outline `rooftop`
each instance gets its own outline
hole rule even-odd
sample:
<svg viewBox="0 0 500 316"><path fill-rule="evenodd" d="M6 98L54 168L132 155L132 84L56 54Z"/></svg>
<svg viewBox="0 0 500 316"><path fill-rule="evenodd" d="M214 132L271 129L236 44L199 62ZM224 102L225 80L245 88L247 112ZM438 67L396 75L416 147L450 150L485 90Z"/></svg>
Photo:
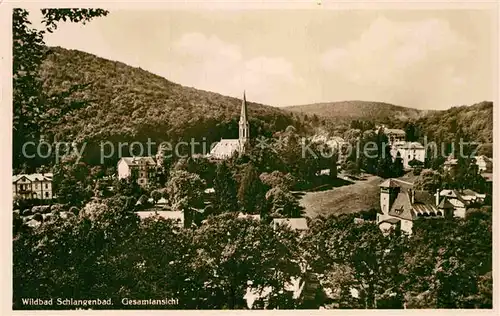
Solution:
<svg viewBox="0 0 500 316"><path fill-rule="evenodd" d="M126 164L130 166L139 165L156 165L155 160L151 157L122 157L121 160L123 160Z"/></svg>
<svg viewBox="0 0 500 316"><path fill-rule="evenodd" d="M221 139L221 141L219 142L212 148L210 152L210 156L219 159L223 159L231 157L234 153L238 151L240 147L239 139Z"/></svg>
<svg viewBox="0 0 500 316"><path fill-rule="evenodd" d="M12 178L12 182L16 182L21 179L24 178L32 182L35 181L52 181L53 173L36 173L32 174L23 174L13 175Z"/></svg>
<svg viewBox="0 0 500 316"><path fill-rule="evenodd" d="M290 227L291 229L296 230L307 230L308 228L307 219L305 218L277 218L273 219L273 227L276 227L275 228L279 225L285 225Z"/></svg>
<svg viewBox="0 0 500 316"><path fill-rule="evenodd" d="M391 178L389 178L380 184L379 186L385 188L393 188L397 187L404 188L411 188L413 187L413 183L407 182L402 180Z"/></svg>
<svg viewBox="0 0 500 316"><path fill-rule="evenodd" d="M405 149L425 149L425 147L421 144L418 142L405 142L397 145L398 148Z"/></svg>

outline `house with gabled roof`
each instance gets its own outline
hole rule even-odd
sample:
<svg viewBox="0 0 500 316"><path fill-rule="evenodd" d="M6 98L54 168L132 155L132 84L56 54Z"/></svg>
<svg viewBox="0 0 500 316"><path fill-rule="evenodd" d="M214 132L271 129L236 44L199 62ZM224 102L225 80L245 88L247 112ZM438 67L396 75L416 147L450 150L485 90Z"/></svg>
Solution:
<svg viewBox="0 0 500 316"><path fill-rule="evenodd" d="M414 221L422 218L432 218L453 217L453 206L447 200L441 203L435 203L433 196L429 192L415 190L412 183L396 179L386 179L380 186L380 195L381 211L377 216L377 223L383 231L396 227L396 226L407 233L411 234Z"/></svg>
<svg viewBox="0 0 500 316"><path fill-rule="evenodd" d="M125 179L133 176L137 182L141 186L146 186L155 180L157 176L158 167L157 163L153 157L122 157L119 161L117 165L118 179Z"/></svg>
<svg viewBox="0 0 500 316"><path fill-rule="evenodd" d="M53 198L52 183L53 173L35 173L33 174L20 174L12 176L13 190L13 198L30 199L43 199L47 200Z"/></svg>
<svg viewBox="0 0 500 316"><path fill-rule="evenodd" d="M486 194L481 194L469 189L460 190L452 189L445 189L441 190L437 190L435 195L436 199L436 203L440 203L445 197L454 208L454 217L464 218L466 214L466 209L473 205L482 204L486 198Z"/></svg>

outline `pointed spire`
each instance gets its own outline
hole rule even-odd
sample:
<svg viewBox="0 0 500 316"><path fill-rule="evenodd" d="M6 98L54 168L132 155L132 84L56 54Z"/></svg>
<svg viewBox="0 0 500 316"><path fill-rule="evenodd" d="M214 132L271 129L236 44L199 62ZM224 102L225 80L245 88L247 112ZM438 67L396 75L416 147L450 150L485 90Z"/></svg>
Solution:
<svg viewBox="0 0 500 316"><path fill-rule="evenodd" d="M245 90L244 90L242 103L241 110L240 118L240 122L247 122L247 110L246 99Z"/></svg>

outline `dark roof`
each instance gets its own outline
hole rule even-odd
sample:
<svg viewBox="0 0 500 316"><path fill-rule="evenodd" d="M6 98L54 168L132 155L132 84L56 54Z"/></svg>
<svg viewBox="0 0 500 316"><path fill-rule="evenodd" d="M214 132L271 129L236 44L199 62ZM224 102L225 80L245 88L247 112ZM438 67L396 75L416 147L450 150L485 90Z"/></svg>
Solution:
<svg viewBox="0 0 500 316"><path fill-rule="evenodd" d="M454 206L449 202L447 197L443 198L438 206L439 209L454 209Z"/></svg>
<svg viewBox="0 0 500 316"><path fill-rule="evenodd" d="M435 199L433 195L426 191L422 191L419 190L415 191L415 200L414 198L415 203L429 204L433 204L435 203Z"/></svg>
<svg viewBox="0 0 500 316"><path fill-rule="evenodd" d="M394 202L389 212L389 215L401 218L402 219L408 220L412 220L415 218L415 214L412 211L412 206L410 197L409 192L405 190L405 191L399 193Z"/></svg>
<svg viewBox="0 0 500 316"><path fill-rule="evenodd" d="M398 195L395 200L389 212L389 215L400 218L406 220L412 220L416 219L418 215L422 215L429 216L437 215L438 210L434 203L435 203L433 196L430 193L423 191L413 191L410 189L403 189ZM412 202L411 196L413 192L414 192L414 201Z"/></svg>
<svg viewBox="0 0 500 316"><path fill-rule="evenodd" d="M386 180L379 185L380 187L389 188L399 187L400 188L411 188L413 187L413 183L410 183L402 180L391 178Z"/></svg>

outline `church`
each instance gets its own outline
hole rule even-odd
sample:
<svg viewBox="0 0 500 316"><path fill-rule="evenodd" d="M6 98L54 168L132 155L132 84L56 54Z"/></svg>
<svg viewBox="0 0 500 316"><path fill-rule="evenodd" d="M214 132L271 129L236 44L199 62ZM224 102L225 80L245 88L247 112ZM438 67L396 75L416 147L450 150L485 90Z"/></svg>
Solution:
<svg viewBox="0 0 500 316"><path fill-rule="evenodd" d="M250 133L250 128L249 123L247 117L247 109L245 91L243 94L239 124L239 139L221 139L211 150L208 156L211 158L223 160L231 157L237 153L241 155L247 147L249 142Z"/></svg>

